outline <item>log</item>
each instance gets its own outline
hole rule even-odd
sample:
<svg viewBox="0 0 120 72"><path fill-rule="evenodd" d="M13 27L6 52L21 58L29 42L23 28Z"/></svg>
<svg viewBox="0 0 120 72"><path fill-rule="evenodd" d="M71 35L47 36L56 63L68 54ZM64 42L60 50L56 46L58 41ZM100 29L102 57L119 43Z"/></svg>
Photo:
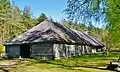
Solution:
<svg viewBox="0 0 120 72"><path fill-rule="evenodd" d="M110 64L108 64L107 69L110 70L116 70L119 66L120 68L120 64L116 61L112 61L114 62L110 62Z"/></svg>

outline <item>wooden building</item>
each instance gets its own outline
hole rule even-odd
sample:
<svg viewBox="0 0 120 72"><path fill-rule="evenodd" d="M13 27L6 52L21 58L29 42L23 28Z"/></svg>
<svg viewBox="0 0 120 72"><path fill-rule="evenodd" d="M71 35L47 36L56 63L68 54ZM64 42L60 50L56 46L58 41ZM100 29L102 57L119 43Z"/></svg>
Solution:
<svg viewBox="0 0 120 72"><path fill-rule="evenodd" d="M19 57L26 58L32 57L33 58L46 58L51 59L58 58L63 58L75 56L78 56L82 54L93 53L100 51L103 51L105 48L104 44L103 44L97 39L83 32L78 31L73 29L71 29L60 24L52 21L50 20L46 20L31 29L27 31L10 41L5 44L6 48L6 53L8 57L19 58Z"/></svg>

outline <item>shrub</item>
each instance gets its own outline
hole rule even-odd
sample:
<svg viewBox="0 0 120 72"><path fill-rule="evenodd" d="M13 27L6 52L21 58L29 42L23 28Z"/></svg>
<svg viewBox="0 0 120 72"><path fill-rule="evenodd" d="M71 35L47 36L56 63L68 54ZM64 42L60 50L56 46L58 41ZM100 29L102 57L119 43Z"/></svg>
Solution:
<svg viewBox="0 0 120 72"><path fill-rule="evenodd" d="M1 45L0 46L0 53L4 53L5 51L5 46Z"/></svg>

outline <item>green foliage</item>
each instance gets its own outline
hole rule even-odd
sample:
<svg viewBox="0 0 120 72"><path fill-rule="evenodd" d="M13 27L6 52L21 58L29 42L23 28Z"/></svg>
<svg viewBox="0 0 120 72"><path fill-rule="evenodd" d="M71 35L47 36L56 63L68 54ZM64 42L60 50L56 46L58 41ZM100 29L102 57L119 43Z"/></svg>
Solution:
<svg viewBox="0 0 120 72"><path fill-rule="evenodd" d="M73 22L64 20L62 23L67 27L70 28L75 29L81 31L85 31L87 27L85 26L87 25L74 23Z"/></svg>
<svg viewBox="0 0 120 72"><path fill-rule="evenodd" d="M67 8L64 11L68 17L68 19L73 20L76 22L74 23L70 21L64 21L63 23L68 27L70 27L77 30L83 31L88 30L90 35L94 36L101 40L106 46L106 47L110 49L119 48L120 46L120 0L68 0L67 4ZM11 39L17 36L23 32L31 28L36 24L41 22L45 20L47 18L45 14L43 13L37 18L32 18L32 14L31 9L29 6L25 6L23 11L14 3L10 3L10 0L0 0L0 44L4 44L7 40ZM100 20L103 23L107 21L108 24L107 27L102 28L98 28L93 25L92 23L93 19L95 22L97 21L99 25ZM101 3L104 6L100 6ZM77 23L77 22L81 22L82 23Z"/></svg>
<svg viewBox="0 0 120 72"><path fill-rule="evenodd" d="M36 19L33 19L32 16L31 10L29 6L25 6L24 11L23 11L17 6L18 5L14 3L16 2L10 3L10 0L0 0L0 44L3 44L10 39L14 38L23 32L33 27L37 23Z"/></svg>
<svg viewBox="0 0 120 72"><path fill-rule="evenodd" d="M9 0L0 0L0 21L2 21L6 20L6 18L10 15L11 9L11 5Z"/></svg>
<svg viewBox="0 0 120 72"><path fill-rule="evenodd" d="M3 44L5 41L5 37L7 34L8 33L5 29L7 24L6 23L8 22L6 22L11 16L12 8L9 0L0 0L0 44Z"/></svg>
<svg viewBox="0 0 120 72"><path fill-rule="evenodd" d="M1 45L0 46L0 53L4 53L5 51L5 47Z"/></svg>
<svg viewBox="0 0 120 72"><path fill-rule="evenodd" d="M106 15L105 11L106 11L105 7L106 9L106 0L67 0L67 8L63 11L67 16L67 18L74 21L78 21L84 23L84 24L88 24L93 23L93 21L97 23L98 21L99 23L97 24L100 24L101 21L105 23L107 20L105 16Z"/></svg>
<svg viewBox="0 0 120 72"><path fill-rule="evenodd" d="M31 18L31 14L33 13L30 12L31 8L30 7L26 5L24 8L23 15L23 19L27 19L25 18L30 19Z"/></svg>
<svg viewBox="0 0 120 72"><path fill-rule="evenodd" d="M37 18L39 19L37 19L39 23L43 22L46 18L47 19L46 15L44 13L40 13L42 14Z"/></svg>
<svg viewBox="0 0 120 72"><path fill-rule="evenodd" d="M25 26L28 30L29 29L34 26L36 25L32 23L34 23L34 22L31 16L32 16L31 9L29 6L25 6L24 9L22 17L23 15L23 21L22 22Z"/></svg>
<svg viewBox="0 0 120 72"><path fill-rule="evenodd" d="M100 4L99 0L94 0L91 5L91 8L94 14L94 11L96 13L99 9L99 2Z"/></svg>
<svg viewBox="0 0 120 72"><path fill-rule="evenodd" d="M68 0L67 5L67 7L65 11L64 11L68 17L68 19L72 20L76 20L85 24L88 24L88 28L86 29L89 30L91 35L93 35L100 39L102 41L103 41L107 48L110 50L118 48L120 48L120 0ZM103 28L99 29L100 28L95 28L94 26L90 25L89 27L89 24L92 24L92 21L94 21L98 22L99 25L100 23L99 24L100 20L103 24L107 24L107 26ZM76 28L79 30L80 30L79 28L83 29L81 30L86 30L81 27L78 27L76 24ZM72 26L74 29L75 25L74 24L74 27Z"/></svg>
<svg viewBox="0 0 120 72"><path fill-rule="evenodd" d="M108 14L107 14L109 22L109 30L111 37L110 42L113 48L120 48L120 0L109 0L108 3Z"/></svg>

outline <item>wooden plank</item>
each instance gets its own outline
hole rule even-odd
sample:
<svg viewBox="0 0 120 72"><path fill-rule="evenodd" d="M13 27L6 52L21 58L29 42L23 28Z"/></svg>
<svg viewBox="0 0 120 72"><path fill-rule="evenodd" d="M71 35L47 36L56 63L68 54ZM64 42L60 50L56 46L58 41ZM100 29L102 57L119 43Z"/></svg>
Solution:
<svg viewBox="0 0 120 72"><path fill-rule="evenodd" d="M53 49L52 51L53 45L51 44L35 44L31 46L32 48L31 57L40 58L51 56L53 56Z"/></svg>
<svg viewBox="0 0 120 72"><path fill-rule="evenodd" d="M16 57L19 57L20 55L20 46L8 46L6 50L8 58L9 57L14 57L12 58Z"/></svg>

